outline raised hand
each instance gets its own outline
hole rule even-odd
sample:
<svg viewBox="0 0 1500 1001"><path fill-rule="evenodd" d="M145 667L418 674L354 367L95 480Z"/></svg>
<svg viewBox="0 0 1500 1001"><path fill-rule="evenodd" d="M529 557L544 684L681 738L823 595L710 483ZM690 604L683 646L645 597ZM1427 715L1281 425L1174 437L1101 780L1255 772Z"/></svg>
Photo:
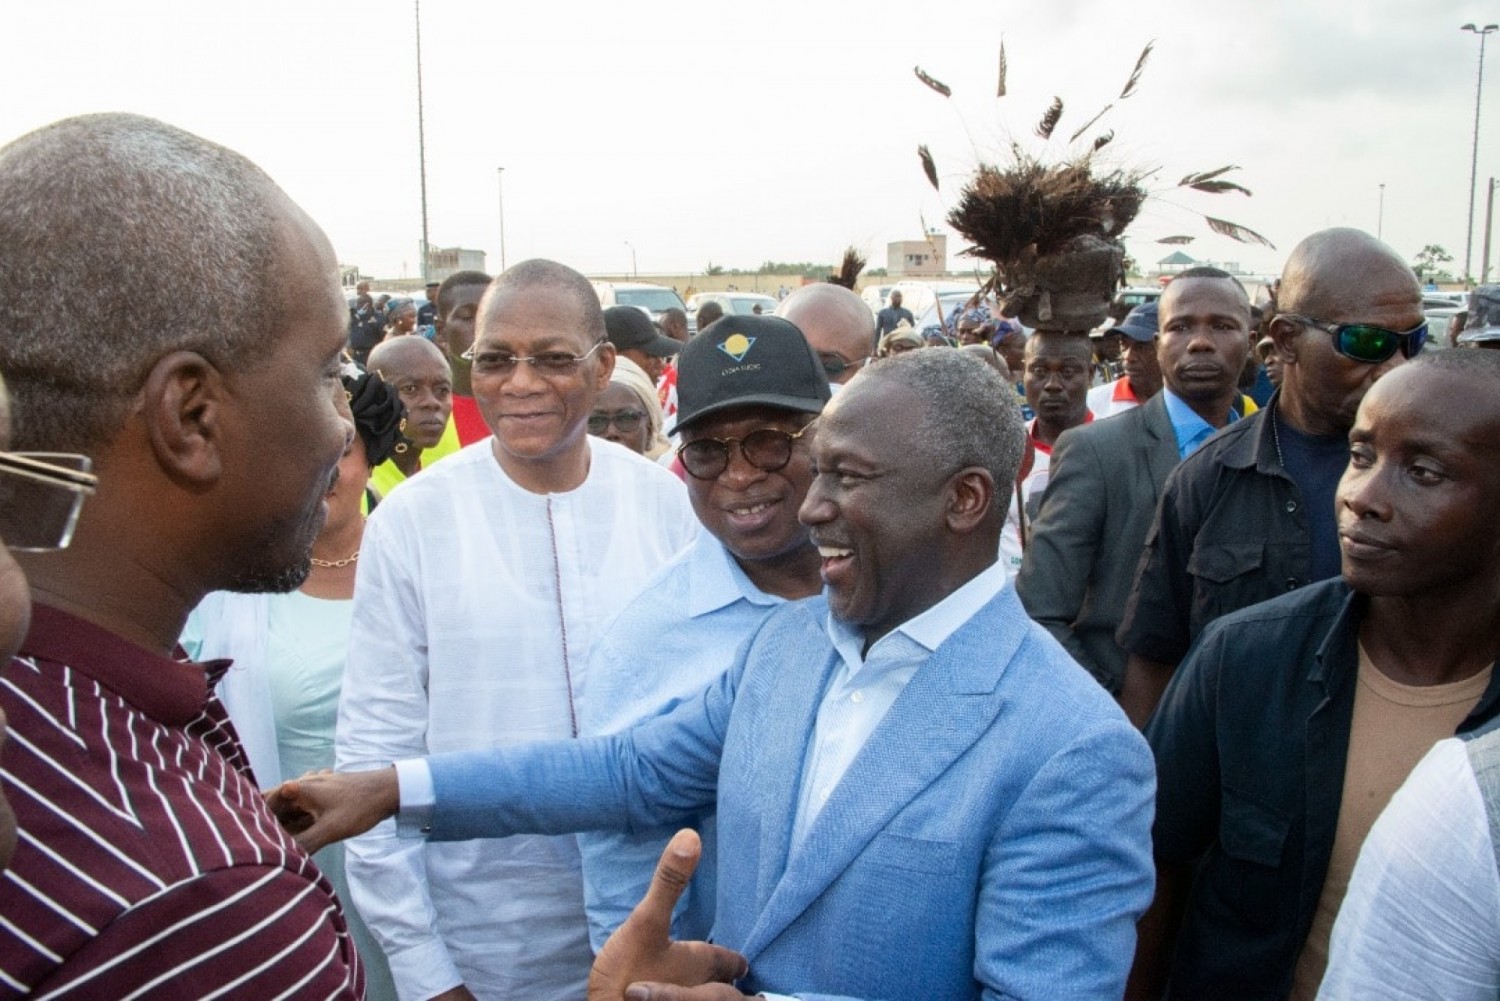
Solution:
<svg viewBox="0 0 1500 1001"><path fill-rule="evenodd" d="M745 958L731 950L704 942L674 942L669 938L673 908L692 877L701 855L701 844L695 831L683 830L675 834L664 851L646 895L599 952L588 981L588 1001L617 1001L655 998L688 1001L726 1001L745 997L728 984L749 972Z"/></svg>

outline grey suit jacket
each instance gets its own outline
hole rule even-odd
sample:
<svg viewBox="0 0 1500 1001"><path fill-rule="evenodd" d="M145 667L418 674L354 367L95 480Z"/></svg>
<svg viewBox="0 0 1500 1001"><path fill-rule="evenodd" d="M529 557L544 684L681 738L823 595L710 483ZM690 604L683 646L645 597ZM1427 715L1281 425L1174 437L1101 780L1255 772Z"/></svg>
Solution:
<svg viewBox="0 0 1500 1001"><path fill-rule="evenodd" d="M1127 654L1114 641L1131 590L1136 570L1164 482L1179 460L1178 447L1162 392L1141 407L1064 432L1053 448L1049 479L1015 585L1029 615L1046 628L1111 692L1119 692Z"/></svg>

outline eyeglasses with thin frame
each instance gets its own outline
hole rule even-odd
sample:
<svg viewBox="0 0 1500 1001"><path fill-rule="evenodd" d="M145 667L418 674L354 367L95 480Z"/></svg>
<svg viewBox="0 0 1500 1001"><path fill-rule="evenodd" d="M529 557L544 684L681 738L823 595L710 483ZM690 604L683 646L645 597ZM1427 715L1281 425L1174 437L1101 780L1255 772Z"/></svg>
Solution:
<svg viewBox="0 0 1500 1001"><path fill-rule="evenodd" d="M81 454L17 452L0 451L0 537L10 549L24 551L49 551L65 548L71 540L84 499L95 491L97 484L90 458Z"/></svg>
<svg viewBox="0 0 1500 1001"><path fill-rule="evenodd" d="M818 357L825 374L831 379L835 379L849 369L856 368L865 364L870 360L871 356L867 355L849 362L837 355L824 353L820 353Z"/></svg>
<svg viewBox="0 0 1500 1001"><path fill-rule="evenodd" d="M1330 335L1335 352L1354 361L1369 364L1380 364L1394 356L1399 349L1408 360L1419 354L1425 345L1429 328L1425 321L1410 331L1400 332L1370 324L1357 323L1339 324L1314 319L1296 314L1285 313L1278 316L1301 325L1318 329Z"/></svg>
<svg viewBox="0 0 1500 1001"><path fill-rule="evenodd" d="M581 355L558 351L540 352L532 356L518 356L510 352L488 349L478 351L478 344L473 344L460 357L471 362L474 374L508 377L514 374L521 363L529 363L535 372L544 376L562 376L572 374L586 360L597 352L608 341L602 340L595 343L588 351Z"/></svg>
<svg viewBox="0 0 1500 1001"><path fill-rule="evenodd" d="M740 438L701 438L686 442L678 447L677 454L685 470L696 479L711 480L722 474L729 466L731 446L737 446L745 460L756 469L768 472L775 472L785 467L791 460L795 442L803 437L817 423L815 419L794 433L774 428L760 428Z"/></svg>
<svg viewBox="0 0 1500 1001"><path fill-rule="evenodd" d="M637 432L648 415L643 411L630 409L618 411L594 411L588 418L587 427L590 434L603 435L611 424L624 434Z"/></svg>

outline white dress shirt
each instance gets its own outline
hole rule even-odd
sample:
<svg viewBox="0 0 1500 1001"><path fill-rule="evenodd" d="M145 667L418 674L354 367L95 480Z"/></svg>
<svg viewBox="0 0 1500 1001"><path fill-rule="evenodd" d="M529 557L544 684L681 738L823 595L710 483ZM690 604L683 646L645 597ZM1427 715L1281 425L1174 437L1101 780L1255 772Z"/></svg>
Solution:
<svg viewBox="0 0 1500 1001"><path fill-rule="evenodd" d="M946 639L999 593L1009 579L1005 568L997 561L944 599L879 639L865 652L863 631L829 616L826 627L841 662L832 675L819 708L813 736L805 760L792 844L799 844L842 777L917 670Z"/></svg>
<svg viewBox="0 0 1500 1001"><path fill-rule="evenodd" d="M402 757L576 736L576 693L598 630L699 530L682 484L671 473L614 444L590 436L591 466L584 484L564 494L535 494L518 487L499 467L487 438L434 465L383 501L368 521L358 565L352 635L337 732L337 765L342 770L383 767ZM353 901L386 951L402 998L424 998L463 983L479 997L582 997L590 958L576 838L538 836L443 844L398 839L390 821L349 842L347 867Z"/></svg>

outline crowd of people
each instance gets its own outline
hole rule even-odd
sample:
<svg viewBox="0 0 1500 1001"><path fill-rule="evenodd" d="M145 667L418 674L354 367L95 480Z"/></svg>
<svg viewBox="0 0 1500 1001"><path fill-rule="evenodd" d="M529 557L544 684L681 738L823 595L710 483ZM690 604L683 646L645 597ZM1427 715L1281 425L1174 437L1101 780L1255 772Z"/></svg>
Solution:
<svg viewBox="0 0 1500 1001"><path fill-rule="evenodd" d="M1484 287L1471 298L1463 347L1432 350L1413 271L1380 240L1350 228L1311 233L1293 249L1268 303L1216 268L1185 270L1150 301L1092 331L1026 330L977 297L925 339L895 296L877 315L852 291L826 281L787 291L771 314L684 317L602 305L589 280L563 263L530 259L495 276L460 270L415 299L343 298L328 238L264 173L240 155L152 119L120 114L66 119L0 149L0 626L0 997L651 998L1493 998L1500 989L1500 533L1500 351L1500 298Z"/></svg>

